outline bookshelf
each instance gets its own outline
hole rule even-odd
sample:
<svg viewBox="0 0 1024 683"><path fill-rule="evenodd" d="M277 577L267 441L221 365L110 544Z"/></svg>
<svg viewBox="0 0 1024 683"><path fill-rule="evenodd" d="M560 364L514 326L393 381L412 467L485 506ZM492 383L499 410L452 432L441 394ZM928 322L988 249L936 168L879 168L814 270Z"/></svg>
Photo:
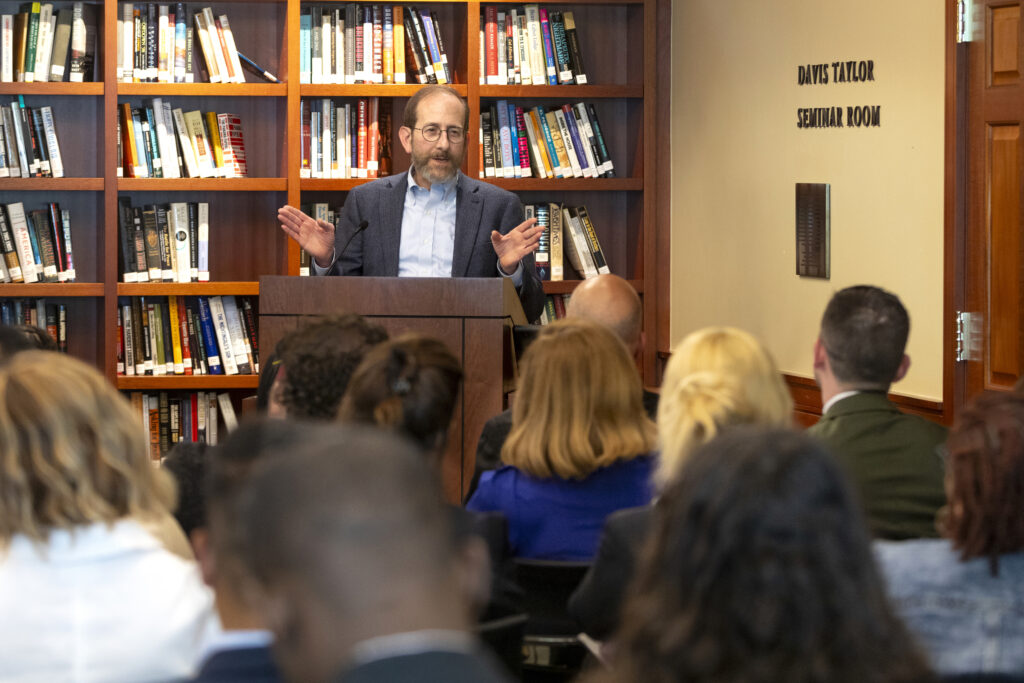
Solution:
<svg viewBox="0 0 1024 683"><path fill-rule="evenodd" d="M97 83L0 83L0 103L22 94L30 106L45 103L54 107L67 178L0 179L0 202L23 201L27 206L56 200L72 211L77 282L73 284L0 285L0 297L45 297L69 304L70 353L99 367L121 390L230 390L236 402L255 389L257 377L117 377L116 366L118 296L258 295L258 277L267 274L299 274L299 247L284 237L275 220L279 205L324 201L340 207L347 191L365 180L300 179L300 103L303 98L381 96L392 100L393 169L404 170L410 161L396 138L403 110L418 85L312 85L299 83L299 17L303 6L345 4L294 0L222 0L186 3L192 10L208 6L229 16L239 49L277 75L281 83L266 83L247 71L245 84L188 84L118 83L116 76L118 2L97 2ZM479 21L486 5L522 6L521 2L430 0L402 5L427 6L437 13L459 94L468 98L471 128L463 172L478 178L478 125L481 108L500 98L531 106L586 101L597 107L618 177L586 179L500 179L495 184L518 194L525 203L552 201L588 205L612 271L628 279L642 296L649 347L644 363L645 382L655 382L655 347L658 285L655 270L658 243L654 173L658 139L648 133L656 124L658 0L567 0L542 6L574 11L591 86L487 86L479 84ZM149 97L162 97L176 107L235 113L242 117L248 150L249 178L142 179L116 177L118 103L138 104ZM130 197L133 205L182 201L210 202L210 283L123 283L118 280L118 197ZM571 293L575 280L544 284L548 293ZM16 13L21 2L0 0L0 12ZM56 0L56 9L72 3Z"/></svg>

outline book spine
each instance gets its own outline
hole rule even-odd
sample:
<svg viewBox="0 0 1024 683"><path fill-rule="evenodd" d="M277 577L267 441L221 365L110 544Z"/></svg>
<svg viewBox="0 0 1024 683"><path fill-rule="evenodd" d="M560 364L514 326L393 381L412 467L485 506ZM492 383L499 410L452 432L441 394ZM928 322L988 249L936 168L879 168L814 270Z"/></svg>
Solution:
<svg viewBox="0 0 1024 683"><path fill-rule="evenodd" d="M384 82L383 73L383 17L380 5L374 4L372 8L373 41L372 44L372 71L371 82L380 84Z"/></svg>
<svg viewBox="0 0 1024 683"><path fill-rule="evenodd" d="M235 297L231 295L223 295L221 299L233 354L235 363L239 374L252 374L251 351L248 347L248 339L244 332L240 314Z"/></svg>
<svg viewBox="0 0 1024 683"><path fill-rule="evenodd" d="M16 244L22 274L25 283L32 283L38 281L39 277L33 250L29 228L22 202L15 202L7 205L7 211L10 224L10 228Z"/></svg>
<svg viewBox="0 0 1024 683"><path fill-rule="evenodd" d="M199 316L204 347L206 352L209 374L214 375L225 374L222 366L213 319L211 315L210 304L208 297L200 296L198 302Z"/></svg>
<svg viewBox="0 0 1024 683"><path fill-rule="evenodd" d="M406 34L404 20L404 8L400 5L396 5L392 7L393 17L393 37L392 41L394 56L394 82L397 84L406 84L406 67L405 52Z"/></svg>
<svg viewBox="0 0 1024 683"><path fill-rule="evenodd" d="M10 277L13 282L25 282L18 259L17 247L11 225L7 215L7 210L5 206L0 203L0 244L2 244L4 259Z"/></svg>
<svg viewBox="0 0 1024 683"><path fill-rule="evenodd" d="M566 37L563 15L559 12L552 12L549 18L556 61L557 73L559 84L573 84L573 76Z"/></svg>
<svg viewBox="0 0 1024 683"><path fill-rule="evenodd" d="M601 160L601 168L606 169L602 172L604 177L614 177L614 166L608 151L596 111L593 104L587 104L586 107L589 121L592 128Z"/></svg>
<svg viewBox="0 0 1024 683"><path fill-rule="evenodd" d="M518 145L518 154L520 166L520 175L524 177L531 177L532 173L530 155L530 145L526 128L524 112L522 107L514 106L514 110L510 110L510 114L514 111Z"/></svg>
<svg viewBox="0 0 1024 683"><path fill-rule="evenodd" d="M550 259L550 280L555 281L562 281L564 277L562 210L560 204L550 203L549 207Z"/></svg>
<svg viewBox="0 0 1024 683"><path fill-rule="evenodd" d="M34 82L35 78L35 65L39 31L40 2L28 3L29 9L26 45L23 69L25 82Z"/></svg>
<svg viewBox="0 0 1024 683"><path fill-rule="evenodd" d="M200 202L197 206L198 250L197 277L200 282L210 281L209 256L209 203L205 202Z"/></svg>
<svg viewBox="0 0 1024 683"><path fill-rule="evenodd" d="M570 105L566 104L562 106L562 115L560 120L564 120L566 129L572 145L573 152L582 172L585 177L597 177L595 166L590 162L583 145L583 141L577 127L574 111Z"/></svg>
<svg viewBox="0 0 1024 683"><path fill-rule="evenodd" d="M596 231L585 206L581 206L577 208L578 216L592 254L597 271L601 274L608 274L610 270L599 241Z"/></svg>
<svg viewBox="0 0 1024 683"><path fill-rule="evenodd" d="M185 366L183 358L183 343L180 322L180 314L178 306L178 297L174 296L168 296L168 317L170 328L170 334L172 342L173 373L177 375L181 375L185 374Z"/></svg>
<svg viewBox="0 0 1024 683"><path fill-rule="evenodd" d="M193 375L193 369L192 356L191 349L192 345L188 325L187 310L182 296L173 296L168 299L174 301L174 308L177 314L177 328L180 338L182 358L182 374L187 375Z"/></svg>
<svg viewBox="0 0 1024 683"><path fill-rule="evenodd" d="M0 81L5 82L11 82L15 81L14 72L14 15L8 14L3 14L0 18Z"/></svg>
<svg viewBox="0 0 1024 683"><path fill-rule="evenodd" d="M569 53L571 69L573 73L576 85L584 85L588 83L582 58L573 12L568 11L563 13L563 19L567 45Z"/></svg>
<svg viewBox="0 0 1024 683"><path fill-rule="evenodd" d="M59 178L64 177L64 169L56 131L54 119L51 106L44 106L39 110L44 129L46 146L48 153L50 170L52 177Z"/></svg>
<svg viewBox="0 0 1024 683"><path fill-rule="evenodd" d="M239 369L235 360L228 323L221 296L210 296L208 300L209 308L219 350L220 360L226 375L232 375L239 374Z"/></svg>
<svg viewBox="0 0 1024 683"><path fill-rule="evenodd" d="M63 241L65 252L65 264L66 268L65 275L65 280L73 283L76 279L76 272L74 264L71 234L71 218L69 209L61 209L62 224L64 240Z"/></svg>

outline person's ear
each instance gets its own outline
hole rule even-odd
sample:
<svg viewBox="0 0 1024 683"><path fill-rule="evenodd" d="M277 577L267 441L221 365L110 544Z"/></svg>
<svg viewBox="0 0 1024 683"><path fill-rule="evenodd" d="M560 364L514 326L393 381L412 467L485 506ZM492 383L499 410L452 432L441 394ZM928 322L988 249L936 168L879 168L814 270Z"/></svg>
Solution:
<svg viewBox="0 0 1024 683"><path fill-rule="evenodd" d="M911 362L910 357L906 354L904 354L893 378L893 382L897 382L904 378L909 370Z"/></svg>
<svg viewBox="0 0 1024 683"><path fill-rule="evenodd" d="M828 369L828 359L824 344L819 336L814 343L813 352L813 366L815 371L824 370Z"/></svg>
<svg viewBox="0 0 1024 683"><path fill-rule="evenodd" d="M213 587L216 580L216 564L213 551L210 546L209 533L207 528L201 527L192 530L189 538L200 569L203 580L208 586Z"/></svg>
<svg viewBox="0 0 1024 683"><path fill-rule="evenodd" d="M411 153L412 149L412 145L411 141L413 130L406 126L400 126L398 133L399 139L402 146L406 153Z"/></svg>

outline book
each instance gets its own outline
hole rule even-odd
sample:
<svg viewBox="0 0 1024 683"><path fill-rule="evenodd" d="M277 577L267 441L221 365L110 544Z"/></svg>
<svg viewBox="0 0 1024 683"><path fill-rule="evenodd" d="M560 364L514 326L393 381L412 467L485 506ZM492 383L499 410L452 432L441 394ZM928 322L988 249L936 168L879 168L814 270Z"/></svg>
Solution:
<svg viewBox="0 0 1024 683"><path fill-rule="evenodd" d="M50 60L48 80L56 82L64 81L66 76L69 76L68 62L70 55L73 11L69 8L62 8L57 11L53 40L53 48Z"/></svg>
<svg viewBox="0 0 1024 683"><path fill-rule="evenodd" d="M209 298L201 295L197 300L198 312L202 342L209 374L214 375L226 374L222 365L218 343L218 338L210 308Z"/></svg>
<svg viewBox="0 0 1024 683"><path fill-rule="evenodd" d="M210 296L207 300L219 354L219 358L224 370L224 374L229 375L239 374L239 368L235 359L236 355L233 349L228 321L221 296Z"/></svg>
<svg viewBox="0 0 1024 683"><path fill-rule="evenodd" d="M597 270L599 274L609 273L610 270L599 241L596 231L585 206L581 206L577 208L577 213L585 235Z"/></svg>
<svg viewBox="0 0 1024 683"><path fill-rule="evenodd" d="M577 213L573 207L563 207L563 249L574 269L584 278L596 277L598 272L585 235Z"/></svg>
<svg viewBox="0 0 1024 683"><path fill-rule="evenodd" d="M569 57L570 66L573 74L576 85L586 85L588 82L582 58L582 53L580 49L578 36L573 11L565 11L563 17L565 35Z"/></svg>
<svg viewBox="0 0 1024 683"><path fill-rule="evenodd" d="M7 204L6 208L11 232L14 239L22 275L25 283L32 283L41 279L36 267L36 262L24 206L21 202Z"/></svg>
<svg viewBox="0 0 1024 683"><path fill-rule="evenodd" d="M97 25L96 20L96 6L82 2L73 2L72 25L70 43L70 55L69 78L70 82L85 82L93 80L93 69L95 58Z"/></svg>
<svg viewBox="0 0 1024 683"><path fill-rule="evenodd" d="M562 281L564 277L564 257L562 217L562 208L560 204L553 203L549 205L549 234L550 256L550 281Z"/></svg>

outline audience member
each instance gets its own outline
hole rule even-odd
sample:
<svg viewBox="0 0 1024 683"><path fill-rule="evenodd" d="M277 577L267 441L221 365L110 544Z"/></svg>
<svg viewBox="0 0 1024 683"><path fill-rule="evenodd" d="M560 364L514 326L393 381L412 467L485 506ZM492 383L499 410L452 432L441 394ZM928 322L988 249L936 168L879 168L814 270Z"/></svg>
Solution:
<svg viewBox="0 0 1024 683"><path fill-rule="evenodd" d="M944 538L876 543L876 552L896 607L930 654L933 666L941 673L1024 673L1024 396L1012 393L983 394L960 413L949 437L946 484L950 504L939 517Z"/></svg>
<svg viewBox="0 0 1024 683"><path fill-rule="evenodd" d="M911 361L904 352L910 327L908 314L897 296L873 286L853 286L837 292L827 306L822 319L820 334L814 346L814 372L824 402L822 419L808 431L825 442L846 469L864 507L870 528L875 538L900 539L936 536L935 515L945 502L942 464L936 452L946 435L946 428L920 417L902 413L886 396L891 384L905 377Z"/></svg>
<svg viewBox="0 0 1024 683"><path fill-rule="evenodd" d="M875 568L862 515L835 460L812 438L792 431L738 425L696 451L660 499L654 528L626 605L622 630L610 671L600 673L593 680L649 683L779 681L790 683L896 683L932 681L926 661L886 600L883 582Z"/></svg>
<svg viewBox="0 0 1024 683"><path fill-rule="evenodd" d="M356 314L319 318L284 337L277 347L283 367L279 369L276 383L280 389L271 389L271 399L280 401L290 418L329 420L334 419L350 378L366 352L375 345L387 339L387 334L384 329Z"/></svg>
<svg viewBox="0 0 1024 683"><path fill-rule="evenodd" d="M23 325L0 325L0 360L5 360L9 358L20 351L39 349L35 338L25 334Z"/></svg>
<svg viewBox="0 0 1024 683"><path fill-rule="evenodd" d="M45 351L59 351L59 347L57 342L47 330L39 326L27 324L15 325L14 328L22 333L29 341L32 348Z"/></svg>
<svg viewBox="0 0 1024 683"><path fill-rule="evenodd" d="M241 549L244 544L240 539L244 522L238 516L238 498L255 466L275 452L284 452L302 440L308 427L300 421L267 420L245 421L222 445L210 449L203 493L207 515L191 534L205 582L214 590L216 607L224 633L207 644L199 672L192 683L275 683L282 679L271 653L272 636L253 597L252 577Z"/></svg>
<svg viewBox="0 0 1024 683"><path fill-rule="evenodd" d="M205 526L206 514L203 490L203 484L207 468L207 460L210 456L210 448L205 442L180 442L174 445L162 461L161 466L171 473L175 480L178 495L174 516L186 537L191 538L193 530Z"/></svg>
<svg viewBox="0 0 1024 683"><path fill-rule="evenodd" d="M456 407L463 376L461 365L452 352L439 340L415 334L406 334L372 348L353 375L339 410L339 419L346 422L374 425L410 438L428 457L432 465L440 470L449 430ZM490 617L506 614L512 609L519 591L509 579L511 571L507 554L507 535L501 525L486 524L475 514L456 506L449 506L464 566L475 568L475 573L465 578L475 606L489 606L485 613Z"/></svg>
<svg viewBox="0 0 1024 683"><path fill-rule="evenodd" d="M281 372L282 368L279 351L275 348L265 360L261 368L257 389L256 411L258 416L279 417L286 417L286 412L275 394L280 394L280 388L283 384L284 376Z"/></svg>
<svg viewBox="0 0 1024 683"><path fill-rule="evenodd" d="M391 434L352 425L308 427L305 438L285 453L256 468L239 501L242 547L262 594L267 622L275 634L274 651L289 682L483 683L506 680L468 632L469 615L458 586L457 550L434 470L410 443Z"/></svg>
<svg viewBox="0 0 1024 683"><path fill-rule="evenodd" d="M4 547L0 563L0 660L5 680L137 682L165 680L191 674L203 639L216 625L210 592L202 584L196 564L171 554L140 522L167 518L175 496L171 475L153 466L148 458L145 432L127 402L95 369L62 354L26 350L9 359L0 369L0 543Z"/></svg>
<svg viewBox="0 0 1024 683"><path fill-rule="evenodd" d="M742 330L726 327L708 327L690 334L673 351L665 371L658 413L658 430L661 448L655 479L661 489L671 483L694 450L729 425L746 423L783 427L792 424L792 400L772 357L756 338ZM653 523L654 507L645 506L614 512L607 520L594 564L569 601L569 611L588 635L601 640L609 638L619 624L621 606L626 587L633 575L637 557Z"/></svg>
<svg viewBox="0 0 1024 683"><path fill-rule="evenodd" d="M580 561L593 559L603 520L614 510L646 504L651 498L651 479L656 428L643 411L640 379L625 346L607 327L582 319L567 319L546 325L524 355L520 382L513 407L513 428L502 450L503 468L483 473L467 508L480 511L499 510L508 518L511 549L519 557Z"/></svg>
<svg viewBox="0 0 1024 683"><path fill-rule="evenodd" d="M582 281L574 290L566 310L566 317L587 319L609 327L624 343L636 363L640 364L645 345L645 337L642 326L642 303L633 286L618 275L608 273ZM477 446L475 472L470 488L470 494L475 490L481 474L485 471L496 469L501 466L501 449L511 430L512 425L511 408L488 420L484 427ZM643 405L650 418L655 419L658 403L658 393L643 390Z"/></svg>
<svg viewBox="0 0 1024 683"><path fill-rule="evenodd" d="M443 455L463 376L461 363L441 341L420 335L406 334L396 339L382 343L370 350L352 376L339 410L339 417L342 421L376 425L386 430L393 431L412 439L426 452L439 459Z"/></svg>

